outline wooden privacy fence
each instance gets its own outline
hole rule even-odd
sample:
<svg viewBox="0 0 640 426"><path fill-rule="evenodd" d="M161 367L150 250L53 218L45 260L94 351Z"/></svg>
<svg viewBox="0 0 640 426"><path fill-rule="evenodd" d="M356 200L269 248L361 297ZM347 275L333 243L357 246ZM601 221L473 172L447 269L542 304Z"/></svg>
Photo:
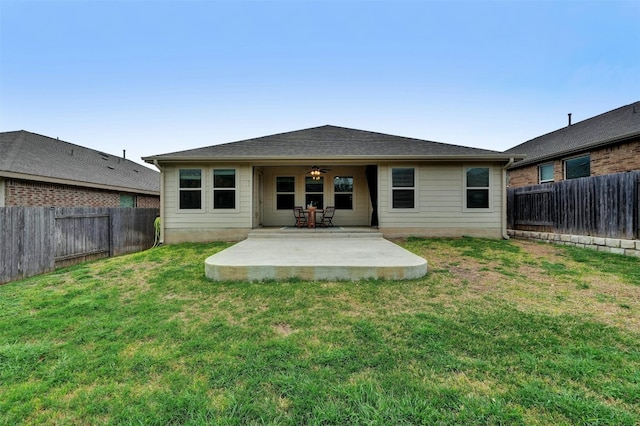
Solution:
<svg viewBox="0 0 640 426"><path fill-rule="evenodd" d="M575 179L552 183L508 189L507 198L507 225L509 229L551 232L557 233L627 239L640 239L640 222L638 216L640 208L640 172L628 172L624 173Z"/></svg>
<svg viewBox="0 0 640 426"><path fill-rule="evenodd" d="M96 259L145 250L153 245L155 236L154 221L159 213L159 209L145 208L57 208L35 207L0 207L0 284L19 279L51 271L57 268Z"/></svg>

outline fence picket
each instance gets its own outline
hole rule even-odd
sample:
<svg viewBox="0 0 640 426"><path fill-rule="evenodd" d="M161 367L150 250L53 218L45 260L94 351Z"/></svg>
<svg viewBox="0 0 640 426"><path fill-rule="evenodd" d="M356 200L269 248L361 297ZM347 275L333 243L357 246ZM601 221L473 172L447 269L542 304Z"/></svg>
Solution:
<svg viewBox="0 0 640 426"><path fill-rule="evenodd" d="M31 207L6 207L0 209L0 284L54 270L57 267L64 266L108 256L130 253L147 249L153 245L155 233L153 223L160 210L152 208L61 208Z"/></svg>
<svg viewBox="0 0 640 426"><path fill-rule="evenodd" d="M551 231L552 232L614 238L633 239L640 238L640 225L638 215L640 208L640 171L576 179L554 183L515 188L510 188L507 194L509 206L507 222L512 229Z"/></svg>

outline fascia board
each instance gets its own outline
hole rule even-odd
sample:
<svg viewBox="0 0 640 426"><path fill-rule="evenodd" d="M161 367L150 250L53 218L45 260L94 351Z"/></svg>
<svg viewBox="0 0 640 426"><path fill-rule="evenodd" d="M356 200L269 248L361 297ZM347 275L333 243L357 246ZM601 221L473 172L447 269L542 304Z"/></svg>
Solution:
<svg viewBox="0 0 640 426"><path fill-rule="evenodd" d="M640 132L620 138L614 138L607 140L585 145L578 147L541 156L530 159L525 159L517 162L508 168L513 169L538 164L544 162L578 154L584 152L609 146L633 141L634 140L640 138Z"/></svg>
<svg viewBox="0 0 640 426"><path fill-rule="evenodd" d="M178 156L172 157L147 157L142 159L152 165L156 161L160 164L177 163L243 162L262 163L275 163L282 164L318 162L340 163L351 162L369 163L373 162L402 161L427 161L431 162L448 161L508 161L514 158L520 160L526 157L520 154L482 154L480 155L439 155L417 156L400 155L376 156L341 156L337 157L315 156L306 156L302 157L292 156L288 156L284 158L280 156L255 156L203 157L182 157Z"/></svg>
<svg viewBox="0 0 640 426"><path fill-rule="evenodd" d="M59 184L99 189L140 194L159 196L161 192L128 187L124 187L108 185L64 179L27 174L4 171L0 170L0 177L19 179L33 181Z"/></svg>

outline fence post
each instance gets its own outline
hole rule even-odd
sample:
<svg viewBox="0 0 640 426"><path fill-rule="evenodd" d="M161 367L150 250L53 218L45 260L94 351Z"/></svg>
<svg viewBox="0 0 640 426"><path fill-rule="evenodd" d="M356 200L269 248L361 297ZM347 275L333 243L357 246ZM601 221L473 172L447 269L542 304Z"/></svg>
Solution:
<svg viewBox="0 0 640 426"><path fill-rule="evenodd" d="M108 209L108 225L109 233L108 231L109 239L108 245L109 247L109 257L113 257L114 255L114 238L113 217L113 209L109 208L111 209Z"/></svg>
<svg viewBox="0 0 640 426"><path fill-rule="evenodd" d="M640 239L640 172L636 172L636 177L635 182L636 186L635 197L635 216L634 214L635 222L635 234L634 239Z"/></svg>

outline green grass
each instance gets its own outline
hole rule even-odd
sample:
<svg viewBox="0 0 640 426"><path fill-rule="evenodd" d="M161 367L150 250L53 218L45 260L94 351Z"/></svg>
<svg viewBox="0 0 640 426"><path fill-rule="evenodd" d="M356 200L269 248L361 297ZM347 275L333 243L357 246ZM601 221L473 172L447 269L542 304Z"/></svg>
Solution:
<svg viewBox="0 0 640 426"><path fill-rule="evenodd" d="M612 273L620 276L628 283L634 285L640 285L640 268L638 268L637 262L629 262L627 258L623 256L603 256L598 253L591 250L583 250L572 247L568 247L566 256L577 262L588 264L592 268L601 272L608 273Z"/></svg>
<svg viewBox="0 0 640 426"><path fill-rule="evenodd" d="M0 424L276 424L280 425L321 424L521 424L636 425L640 421L640 260L601 253L525 242L472 239L412 239L398 242L428 260L430 271L424 279L407 281L322 282L214 283L204 277L204 259L229 245L221 243L176 245L72 267L0 287Z"/></svg>

